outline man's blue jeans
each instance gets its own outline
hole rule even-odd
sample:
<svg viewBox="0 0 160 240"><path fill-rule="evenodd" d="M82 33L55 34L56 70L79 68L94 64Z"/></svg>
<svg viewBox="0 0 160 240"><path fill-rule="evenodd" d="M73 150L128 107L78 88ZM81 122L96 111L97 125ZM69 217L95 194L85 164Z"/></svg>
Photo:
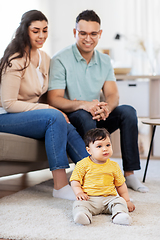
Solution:
<svg viewBox="0 0 160 240"><path fill-rule="evenodd" d="M83 138L85 133L89 130L93 128L99 127L103 127L105 128L111 133L118 129L120 129L121 151L122 152L123 166L124 171L130 171L139 170L140 168L140 163L138 145L138 133L137 118L136 111L133 107L126 105L123 105L116 107L110 114L108 118L104 121L100 121L98 122L92 119L92 115L84 110L79 110L68 114L70 121L76 128L79 133L82 137Z"/></svg>
<svg viewBox="0 0 160 240"><path fill-rule="evenodd" d="M53 109L43 109L41 110L36 110L18 113L8 113L0 115L0 132L4 132L32 138L37 139L45 139L45 146L50 168L51 171L58 169L64 169L69 167L68 159L67 156L66 151L74 163L89 155L86 150L84 142L72 124L68 124L65 119L63 115L60 111Z"/></svg>

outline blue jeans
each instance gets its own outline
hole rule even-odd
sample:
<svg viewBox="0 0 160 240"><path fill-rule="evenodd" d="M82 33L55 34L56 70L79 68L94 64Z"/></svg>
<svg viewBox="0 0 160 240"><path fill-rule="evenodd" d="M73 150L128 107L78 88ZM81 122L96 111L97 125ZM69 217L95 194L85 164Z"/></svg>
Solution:
<svg viewBox="0 0 160 240"><path fill-rule="evenodd" d="M123 105L116 107L110 114L108 118L104 121L100 121L98 122L92 119L92 115L84 110L79 110L68 114L71 123L74 125L81 136L83 138L85 133L90 129L98 127L103 127L105 128L111 133L118 129L120 129L121 151L122 152L123 166L124 171L130 171L139 170L140 168L140 163L138 145L138 133L137 118L136 111L133 107L126 105Z"/></svg>
<svg viewBox="0 0 160 240"><path fill-rule="evenodd" d="M84 142L72 124L68 124L65 119L63 115L60 111L53 109L43 109L41 110L36 110L18 113L9 113L0 115L0 132L4 132L32 138L37 139L45 139L45 146L51 172L52 171L58 169L62 169L69 168L67 153L70 157L74 163L89 155L86 150Z"/></svg>

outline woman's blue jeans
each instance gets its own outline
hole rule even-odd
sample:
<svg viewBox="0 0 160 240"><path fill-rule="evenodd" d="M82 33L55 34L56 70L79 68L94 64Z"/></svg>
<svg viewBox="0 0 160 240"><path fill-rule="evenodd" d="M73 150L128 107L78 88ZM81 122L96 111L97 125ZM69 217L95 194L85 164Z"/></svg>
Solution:
<svg viewBox="0 0 160 240"><path fill-rule="evenodd" d="M58 169L62 169L69 168L67 153L70 157L74 163L89 155L86 150L84 142L72 124L67 123L63 115L60 111L53 109L43 109L41 110L36 110L18 113L8 113L0 115L0 132L4 132L32 138L37 139L45 139L45 146L51 172L52 171Z"/></svg>
<svg viewBox="0 0 160 240"><path fill-rule="evenodd" d="M98 122L92 119L92 115L84 110L79 110L68 114L70 121L76 128L79 133L82 137L83 138L85 133L90 129L98 127L103 127L105 128L111 133L118 129L120 129L121 151L122 152L123 166L124 171L128 171L139 170L140 168L140 163L138 145L138 133L137 118L136 111L133 107L126 105L122 105L117 107L110 113L110 114L108 118L104 121L102 121Z"/></svg>

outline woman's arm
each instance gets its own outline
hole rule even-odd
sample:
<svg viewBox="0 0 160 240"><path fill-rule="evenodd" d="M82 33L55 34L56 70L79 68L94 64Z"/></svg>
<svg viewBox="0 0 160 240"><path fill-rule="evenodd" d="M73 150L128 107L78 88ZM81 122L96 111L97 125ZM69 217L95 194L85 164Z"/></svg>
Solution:
<svg viewBox="0 0 160 240"><path fill-rule="evenodd" d="M37 76L35 71L32 72L32 69L30 65L24 70L23 71L19 71L19 69L22 69L24 64L24 60L22 59L16 59L12 61L12 67L8 67L6 71L2 76L1 87L1 102L4 109L8 112L21 112L38 109L45 109L50 108L48 104L41 103L37 103L42 93L38 80L36 78Z"/></svg>

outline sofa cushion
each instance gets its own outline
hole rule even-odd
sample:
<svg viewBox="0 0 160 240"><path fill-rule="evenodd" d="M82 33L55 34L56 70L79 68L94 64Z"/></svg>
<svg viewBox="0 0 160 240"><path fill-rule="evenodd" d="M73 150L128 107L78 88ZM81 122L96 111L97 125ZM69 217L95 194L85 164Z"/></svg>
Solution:
<svg viewBox="0 0 160 240"><path fill-rule="evenodd" d="M30 138L20 136L12 134L4 133L0 133L0 161L11 161L30 162L43 161L47 161L47 158L45 149L45 145L44 140L38 140Z"/></svg>

